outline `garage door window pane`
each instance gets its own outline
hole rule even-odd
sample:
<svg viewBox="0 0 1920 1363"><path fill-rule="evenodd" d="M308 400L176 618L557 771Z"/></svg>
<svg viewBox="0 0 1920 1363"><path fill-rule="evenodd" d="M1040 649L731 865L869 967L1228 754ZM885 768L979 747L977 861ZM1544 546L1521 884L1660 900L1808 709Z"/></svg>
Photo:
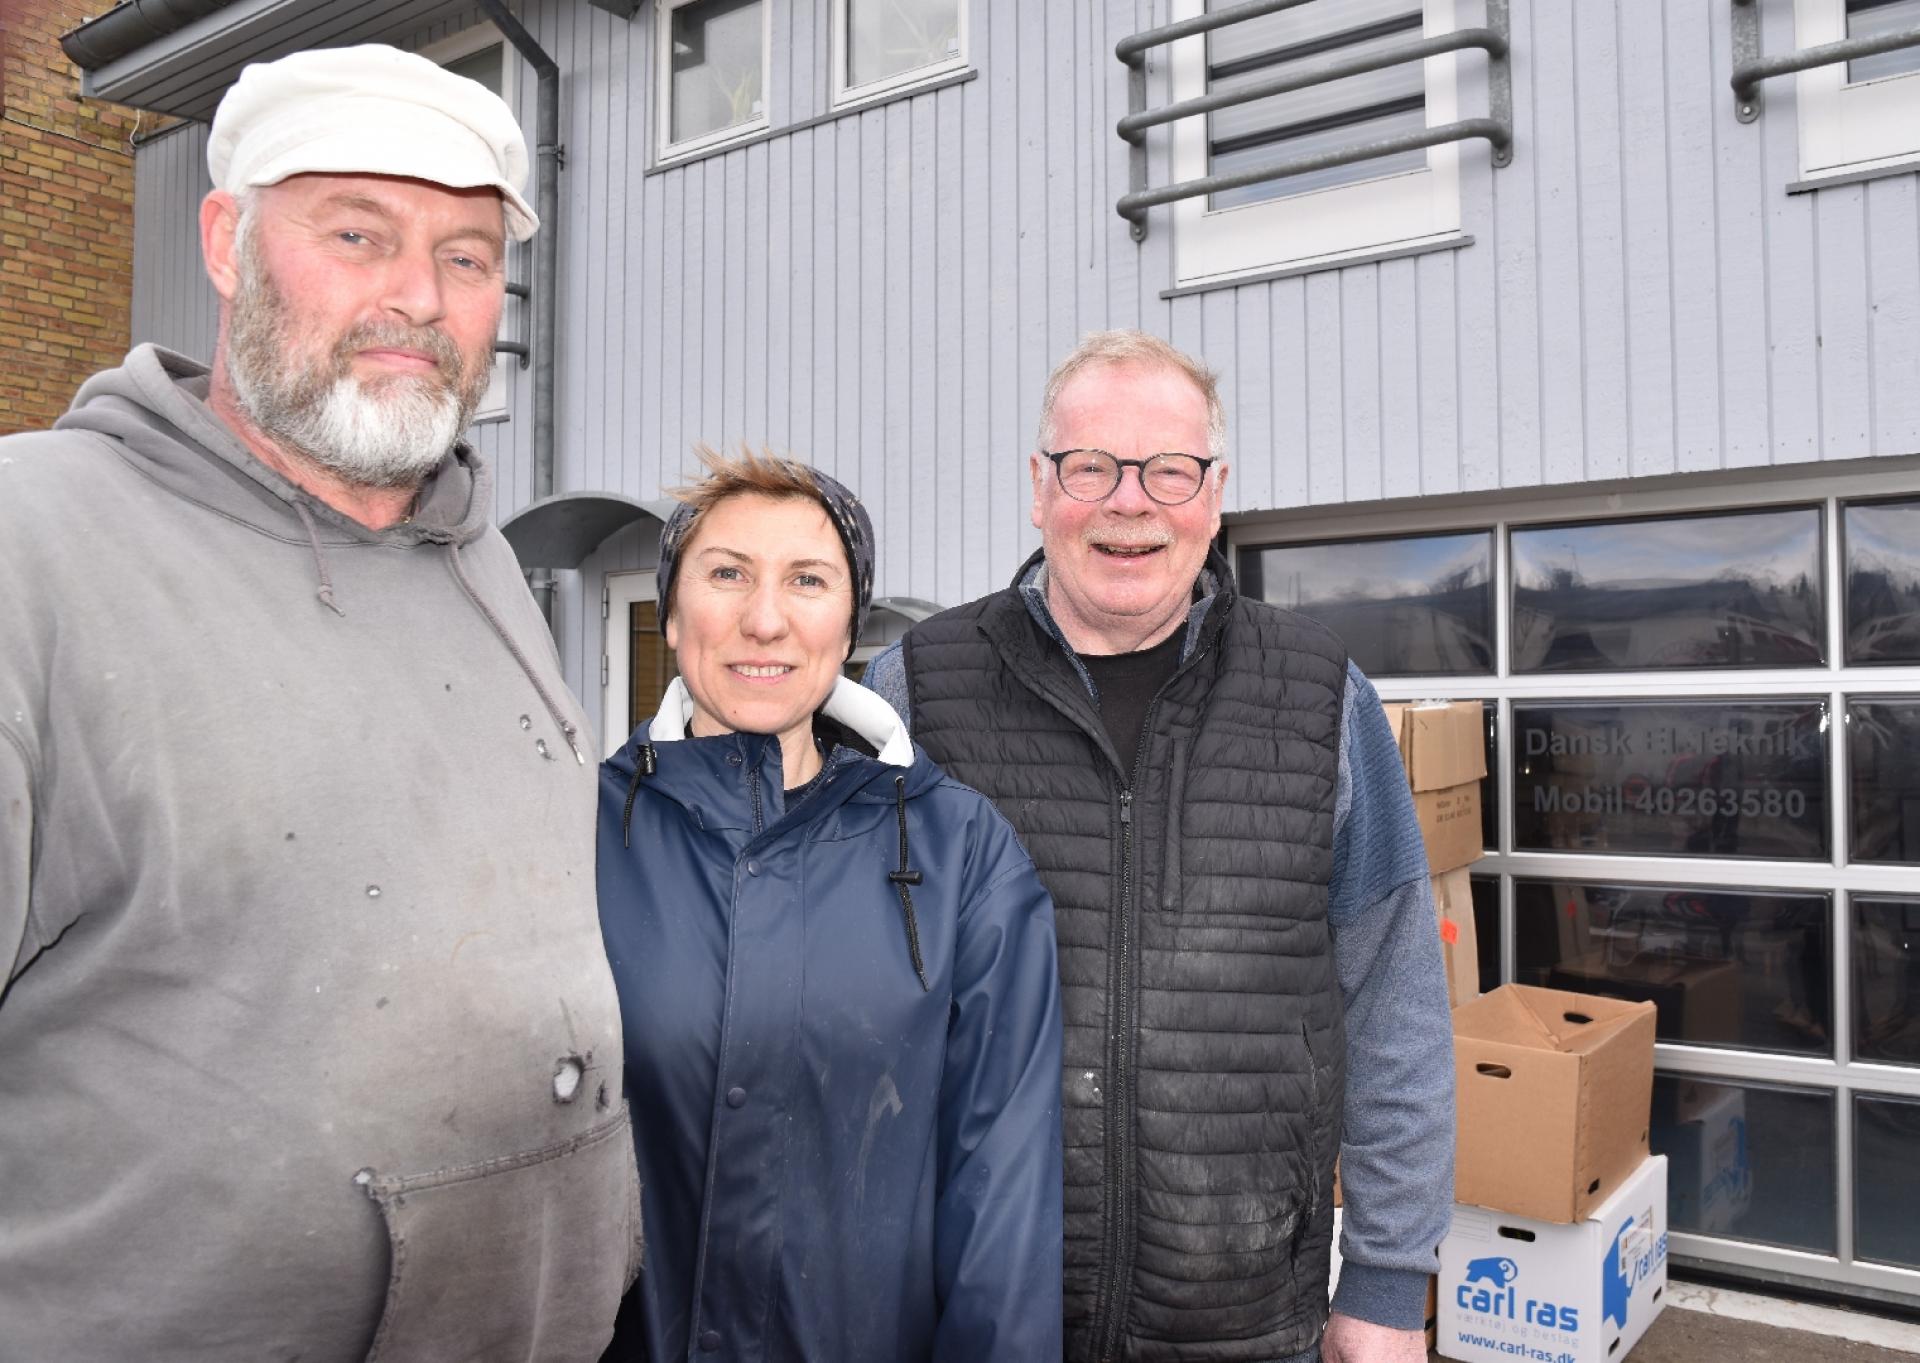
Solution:
<svg viewBox="0 0 1920 1363"><path fill-rule="evenodd" d="M1656 1073L1650 1141L1653 1153L1669 1157L1669 1221L1673 1231L1693 1232L1831 1254L1836 1251L1834 1104L1829 1093L1765 1085L1708 1083L1695 1078Z"/></svg>
<svg viewBox="0 0 1920 1363"><path fill-rule="evenodd" d="M1500 986L1500 893L1498 876L1475 875L1470 877L1470 892L1475 925L1479 987L1484 994Z"/></svg>
<svg viewBox="0 0 1920 1363"><path fill-rule="evenodd" d="M1823 661L1823 576L1819 509L1796 508L1780 511L1515 529L1511 536L1513 582L1512 657L1515 672L1603 671L1678 668L1815 666Z"/></svg>
<svg viewBox="0 0 1920 1363"><path fill-rule="evenodd" d="M1852 664L1891 664L1920 662L1920 500L1848 505L1843 513L1846 572L1846 658Z"/></svg>
<svg viewBox="0 0 1920 1363"><path fill-rule="evenodd" d="M1854 896L1853 900L1853 990L1855 1002L1855 1056L1861 1060L1920 1065L1920 897Z"/></svg>
<svg viewBox="0 0 1920 1363"><path fill-rule="evenodd" d="M1342 639L1351 657L1369 676L1485 674L1492 671L1492 532L1249 547L1240 554L1241 586L1246 595L1297 611L1323 623Z"/></svg>
<svg viewBox="0 0 1920 1363"><path fill-rule="evenodd" d="M1920 1158L1920 1100L1861 1095L1855 1099L1855 1158L1854 1177L1857 1257L1920 1269Z"/></svg>
<svg viewBox="0 0 1920 1363"><path fill-rule="evenodd" d="M1920 863L1920 696L1849 702L1847 732L1851 857L1862 862Z"/></svg>
<svg viewBox="0 0 1920 1363"><path fill-rule="evenodd" d="M1518 849L1673 855L1821 859L1828 857L1827 705L1816 698L1775 701L1663 701L1635 704L1515 704L1512 757L1515 843Z"/></svg>
<svg viewBox="0 0 1920 1363"><path fill-rule="evenodd" d="M1515 884L1516 978L1518 982L1657 1004L1657 1036L1661 1041L1811 1055L1831 1055L1831 905L1826 893L1759 893L1680 886L1517 880Z"/></svg>

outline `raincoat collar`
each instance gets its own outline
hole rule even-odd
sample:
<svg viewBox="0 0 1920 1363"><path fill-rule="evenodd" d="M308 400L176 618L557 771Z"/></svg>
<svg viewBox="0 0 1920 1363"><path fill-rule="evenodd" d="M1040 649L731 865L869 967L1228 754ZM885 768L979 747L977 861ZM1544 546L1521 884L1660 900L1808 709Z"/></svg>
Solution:
<svg viewBox="0 0 1920 1363"><path fill-rule="evenodd" d="M902 768L914 765L914 750L907 730L892 707L879 695L841 676L820 711L872 745L881 763ZM676 677L666 691L659 710L646 728L651 743L677 742L689 736L688 728L693 712L693 700L682 678Z"/></svg>

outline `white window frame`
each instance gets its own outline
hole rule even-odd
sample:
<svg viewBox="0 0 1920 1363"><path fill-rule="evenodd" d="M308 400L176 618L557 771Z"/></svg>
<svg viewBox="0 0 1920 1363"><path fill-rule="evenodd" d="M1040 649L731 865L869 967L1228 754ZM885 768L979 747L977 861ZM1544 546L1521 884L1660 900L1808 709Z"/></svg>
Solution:
<svg viewBox="0 0 1920 1363"><path fill-rule="evenodd" d="M630 737L632 730L627 713L631 684L630 606L642 602L657 601L657 572L650 570L607 572L604 582L606 608L603 625L601 730L603 757L611 757Z"/></svg>
<svg viewBox="0 0 1920 1363"><path fill-rule="evenodd" d="M759 0L762 13L761 55L762 89L759 114L741 123L678 142L670 141L672 122L671 19L678 9L702 3L706 0L657 0L655 11L655 70L658 161L661 165L761 134L771 126L772 87L771 82L771 17L774 0Z"/></svg>
<svg viewBox="0 0 1920 1363"><path fill-rule="evenodd" d="M1172 204L1176 284L1182 286L1208 283L1275 269L1335 262L1352 256L1446 241L1461 231L1458 142L1427 148L1427 167L1256 203L1211 210L1204 195ZM1183 181L1207 175L1207 119L1201 115L1172 123L1172 181ZM1425 59L1427 125L1456 122L1458 105L1456 53ZM1206 93L1205 35L1199 35L1170 44L1171 100L1178 101ZM1456 0L1424 0L1424 38L1454 31ZM1204 12L1204 0L1173 0L1170 23L1193 18Z"/></svg>
<svg viewBox="0 0 1920 1363"><path fill-rule="evenodd" d="M516 91L519 56L517 51L495 24L484 22L418 49L418 54L444 67L497 44L502 50L502 74L500 96L510 109L516 109ZM507 353L495 353L487 388L472 417L473 422L509 419L510 366L518 363L516 357ZM504 330L507 311L513 300L509 294L503 302L502 325ZM503 257L501 270L506 271L507 260Z"/></svg>
<svg viewBox="0 0 1920 1363"><path fill-rule="evenodd" d="M1836 63L1798 73L1796 88L1802 178L1856 174L1920 158L1920 71L1853 84L1847 82L1847 63ZM1795 0L1795 44L1799 49L1846 38L1845 0Z"/></svg>
<svg viewBox="0 0 1920 1363"><path fill-rule="evenodd" d="M851 42L849 11L850 0L833 0L831 24L831 105L835 110L859 104L872 99L936 81L969 68L970 0L958 0L958 53L942 60L859 85L850 85L848 77Z"/></svg>

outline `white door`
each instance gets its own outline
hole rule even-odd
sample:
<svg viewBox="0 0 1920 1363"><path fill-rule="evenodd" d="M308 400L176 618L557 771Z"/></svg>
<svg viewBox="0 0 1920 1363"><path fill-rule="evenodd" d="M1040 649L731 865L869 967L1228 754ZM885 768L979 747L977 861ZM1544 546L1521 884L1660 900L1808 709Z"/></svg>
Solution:
<svg viewBox="0 0 1920 1363"><path fill-rule="evenodd" d="M602 731L604 756L610 756L625 743L636 726L654 715L666 687L677 673L658 622L654 570L607 573L603 595L604 640L602 673L604 684Z"/></svg>

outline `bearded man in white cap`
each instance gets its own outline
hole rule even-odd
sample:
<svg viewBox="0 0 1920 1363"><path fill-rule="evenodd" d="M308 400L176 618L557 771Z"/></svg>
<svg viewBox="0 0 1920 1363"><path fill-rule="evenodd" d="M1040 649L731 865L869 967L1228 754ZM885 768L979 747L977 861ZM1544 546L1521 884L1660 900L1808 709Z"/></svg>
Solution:
<svg viewBox="0 0 1920 1363"><path fill-rule="evenodd" d="M490 471L458 438L485 386L502 305L507 241L531 236L524 142L508 108L480 86L390 47L302 53L247 68L214 117L200 238L222 319L211 369L149 345L88 382L54 430L0 440L0 1323L0 1358L31 1360L590 1360L599 1356L639 1257L638 1193L621 1079L617 1003L599 939L593 889L595 766L542 621L490 516Z"/></svg>

